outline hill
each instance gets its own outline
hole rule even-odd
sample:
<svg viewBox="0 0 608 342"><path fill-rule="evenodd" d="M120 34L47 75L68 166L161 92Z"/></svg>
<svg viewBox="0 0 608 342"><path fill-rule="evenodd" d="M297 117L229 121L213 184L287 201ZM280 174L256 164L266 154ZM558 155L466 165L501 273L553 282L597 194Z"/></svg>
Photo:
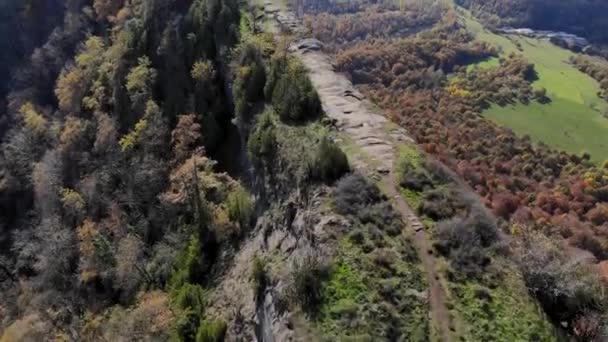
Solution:
<svg viewBox="0 0 608 342"><path fill-rule="evenodd" d="M479 17L485 25L495 28L505 26L525 27L548 30L564 31L582 36L597 43L602 44L608 43L607 25L608 9L608 4L601 0L561 0L557 1L539 0L492 0L488 1L478 0L456 0L457 4L472 10L475 16Z"/></svg>

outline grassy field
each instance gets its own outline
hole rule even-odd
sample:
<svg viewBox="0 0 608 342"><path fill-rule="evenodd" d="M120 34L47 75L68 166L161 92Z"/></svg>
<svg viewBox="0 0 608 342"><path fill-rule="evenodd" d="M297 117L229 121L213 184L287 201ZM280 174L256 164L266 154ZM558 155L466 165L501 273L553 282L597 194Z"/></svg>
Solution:
<svg viewBox="0 0 608 342"><path fill-rule="evenodd" d="M589 152L594 161L599 163L608 158L608 142L605 138L608 134L608 120L602 114L608 112L608 103L596 96L600 89L598 82L578 70L569 63L569 58L575 54L570 51L556 46L545 40L521 37L497 35L483 28L481 24L472 18L467 12L463 11L463 17L469 30L475 34L478 40L489 42L501 48L503 54L520 53L533 63L538 74L538 80L532 85L536 88L545 88L552 102L545 105L534 103L527 105L520 104L503 107L495 106L483 113L489 118L500 124L510 128L520 135L529 134L534 141L541 141L551 146L573 153ZM475 65L479 67L491 67L498 65L498 59L494 58Z"/></svg>

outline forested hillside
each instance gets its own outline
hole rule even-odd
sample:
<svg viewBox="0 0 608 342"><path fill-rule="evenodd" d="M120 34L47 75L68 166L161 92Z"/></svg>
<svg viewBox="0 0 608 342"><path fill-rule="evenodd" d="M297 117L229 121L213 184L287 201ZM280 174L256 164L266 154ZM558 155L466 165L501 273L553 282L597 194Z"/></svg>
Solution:
<svg viewBox="0 0 608 342"><path fill-rule="evenodd" d="M548 40L501 35L489 29L509 25L569 31L605 44L608 9L603 1L477 0L277 1L263 4L236 0L4 0L0 10L0 180L0 341L457 341L603 341L608 331L608 163L602 162L608 150L600 133L607 131L608 62L600 57L578 54L550 44Z"/></svg>
<svg viewBox="0 0 608 342"><path fill-rule="evenodd" d="M26 66L23 62L32 52L36 48L42 45L50 34L62 20L64 11L68 7L78 6L77 1L71 1L63 5L61 1L3 1L0 5L0 48L3 52L0 57L0 137L5 132L8 119L5 114L5 99L7 92L15 82L27 72L22 67Z"/></svg>
<svg viewBox="0 0 608 342"><path fill-rule="evenodd" d="M126 340L168 337L172 330L175 338L192 339L198 334L223 335L222 325L193 314L184 302L201 300L205 272L211 269L221 234L212 229L220 219L227 235L238 227L246 228L254 206L250 194L236 181L226 174L216 173L210 156L226 136L232 108L227 82L231 48L237 43L241 8L235 1L142 1L98 0L94 1L3 1L1 37L4 54L2 77L6 96L5 128L0 152L0 279L1 283L0 326L2 340ZM181 319L180 328L171 328ZM202 262L203 247L207 262Z"/></svg>
<svg viewBox="0 0 608 342"><path fill-rule="evenodd" d="M455 0L459 5L469 8L486 24L492 27L506 26L527 27L538 29L564 31L576 34L601 44L608 44L608 3L600 0L490 0Z"/></svg>

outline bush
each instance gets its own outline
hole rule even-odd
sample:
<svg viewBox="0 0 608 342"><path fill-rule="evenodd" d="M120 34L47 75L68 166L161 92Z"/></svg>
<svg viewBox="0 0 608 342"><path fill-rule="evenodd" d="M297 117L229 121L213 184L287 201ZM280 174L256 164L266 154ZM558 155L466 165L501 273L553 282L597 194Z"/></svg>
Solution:
<svg viewBox="0 0 608 342"><path fill-rule="evenodd" d="M398 169L398 180L401 187L415 191L420 192L428 188L433 186L433 182L429 174L423 169L417 167L408 160L404 159L399 162Z"/></svg>
<svg viewBox="0 0 608 342"><path fill-rule="evenodd" d="M348 215L355 218L363 225L369 224L377 227L388 234L392 236L398 235L402 229L399 213L395 212L391 205L376 186L370 183L362 176L358 174L353 174L345 177L338 181L334 194L334 200L337 212L343 215Z"/></svg>
<svg viewBox="0 0 608 342"><path fill-rule="evenodd" d="M227 206L229 219L233 222L238 223L241 228L245 228L249 226L254 210L254 204L250 194L245 190L240 187L234 191L229 194L226 202Z"/></svg>
<svg viewBox="0 0 608 342"><path fill-rule="evenodd" d="M441 163L437 161L432 159L425 160L424 168L427 170L435 184L440 185L445 184L454 183L458 176L451 170Z"/></svg>
<svg viewBox="0 0 608 342"><path fill-rule="evenodd" d="M204 260L201 250L202 247L198 238L194 236L192 236L186 249L178 259L176 266L170 279L170 283L172 290L179 291L184 284L191 283L197 283L201 281L204 274L206 266Z"/></svg>
<svg viewBox="0 0 608 342"><path fill-rule="evenodd" d="M205 305L205 298L204 291L201 286L187 283L178 288L173 295L173 302L178 311L173 328L174 339L178 341L193 341L197 335L202 317L204 317Z"/></svg>
<svg viewBox="0 0 608 342"><path fill-rule="evenodd" d="M606 249L602 244L600 240L593 236L592 232L585 232L587 231L577 233L572 237L571 242L572 245L582 249L590 252L600 261L608 259L608 253Z"/></svg>
<svg viewBox="0 0 608 342"><path fill-rule="evenodd" d="M352 215L356 216L362 209L380 201L382 198L380 191L376 186L370 183L362 176L358 174L352 174L340 179L337 184L334 194L336 208L339 213L345 215Z"/></svg>
<svg viewBox="0 0 608 342"><path fill-rule="evenodd" d="M528 236L526 241L515 246L513 254L517 261L524 277L526 284L530 291L536 295L546 311L554 320L570 322L580 317L581 313L602 310L608 302L603 285L592 265L588 265L585 261L565 255L559 246L555 244L546 237L538 235Z"/></svg>
<svg viewBox="0 0 608 342"><path fill-rule="evenodd" d="M253 283L254 290L258 298L262 294L265 289L267 285L268 278L266 269L266 265L265 261L257 256L255 256L253 262L251 274L251 279Z"/></svg>
<svg viewBox="0 0 608 342"><path fill-rule="evenodd" d="M490 255L490 248L494 246L499 240L498 228L494 219L482 208L474 207L466 218L459 217L440 223L437 228L438 232L436 247L441 254L449 258L451 264L459 274L465 278L474 278L480 276L487 265L491 262Z"/></svg>
<svg viewBox="0 0 608 342"><path fill-rule="evenodd" d="M293 58L286 62L288 63L277 61L276 68L285 67L285 72L278 72L279 78L275 81L273 68L271 65L271 79L270 81L272 89L272 104L282 121L290 122L300 122L316 118L321 115L322 111L321 103L318 95L308 77L306 70L303 65ZM270 93L270 88L266 90Z"/></svg>
<svg viewBox="0 0 608 342"><path fill-rule="evenodd" d="M311 256L306 256L300 261L294 261L291 273L291 287L289 296L291 301L300 305L303 311L309 314L315 314L322 302L322 295L323 281L328 277L328 267L322 264L318 258Z"/></svg>
<svg viewBox="0 0 608 342"><path fill-rule="evenodd" d="M278 50L276 54L272 57L268 73L267 81L264 88L264 94L267 99L272 99L273 93L276 85L279 80L286 72L289 60L286 53L284 51Z"/></svg>
<svg viewBox="0 0 608 342"><path fill-rule="evenodd" d="M330 183L338 179L351 170L346 156L342 150L333 142L327 138L323 138L318 148L313 161L309 167L311 177Z"/></svg>
<svg viewBox="0 0 608 342"><path fill-rule="evenodd" d="M494 196L492 203L493 210L496 215L503 218L503 219L508 220L511 215L518 209L520 205L520 201L518 197L509 193L499 193Z"/></svg>
<svg viewBox="0 0 608 342"><path fill-rule="evenodd" d="M432 190L425 193L423 199L418 208L419 214L428 216L431 219L436 221L450 218L456 215L460 210L464 209L463 203L459 201L455 190L443 188L441 189Z"/></svg>
<svg viewBox="0 0 608 342"><path fill-rule="evenodd" d="M247 143L247 147L249 156L252 161L259 164L266 163L270 164L275 156L277 143L276 132L276 127L272 118L272 112L266 111L260 116L252 134L251 135Z"/></svg>
<svg viewBox="0 0 608 342"><path fill-rule="evenodd" d="M208 321L210 320L205 320L201 322L200 326L196 335L196 342L220 342L224 341L227 329L227 326L225 322L220 320Z"/></svg>

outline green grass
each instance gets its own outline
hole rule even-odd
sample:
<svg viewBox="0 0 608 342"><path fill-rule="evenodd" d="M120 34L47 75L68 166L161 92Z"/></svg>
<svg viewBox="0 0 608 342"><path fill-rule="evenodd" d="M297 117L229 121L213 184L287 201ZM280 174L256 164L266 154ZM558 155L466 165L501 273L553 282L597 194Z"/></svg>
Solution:
<svg viewBox="0 0 608 342"><path fill-rule="evenodd" d="M551 44L548 40L498 35L484 29L480 23L472 18L466 11L462 11L465 22L469 30L475 34L477 39L494 44L502 50L501 55L505 56L511 53L520 53L535 66L539 79L533 83L533 88L545 88L552 102L545 105L533 102L529 105L519 104L504 107L494 106L484 112L487 117L501 125L511 128L519 135L528 134L536 142L543 142L550 146L573 153L589 152L593 161L598 163L608 158L608 143L602 142L608 134L608 120L602 115L608 111L608 103L597 96L600 89L598 82L578 70L568 62L570 57L576 55L570 51ZM499 63L496 57L476 64L477 67L494 67Z"/></svg>
<svg viewBox="0 0 608 342"><path fill-rule="evenodd" d="M424 300L410 294L411 291L420 292L426 288L424 274L418 260L402 253L409 252L413 247L404 237L390 238L385 236L386 248L391 248L399 258L391 260L393 271L389 272L376 264L374 260L375 252L364 252L360 246L353 243L346 237L339 241L330 278L324 284L322 292L323 301L319 313L314 322L316 329L324 335L326 341L339 341L352 340L373 341L384 335L390 321L385 315L389 314L399 321L397 325L408 341L425 341L428 334L428 307ZM394 301L399 304L394 306L385 302L388 290ZM401 314L394 310L405 310Z"/></svg>
<svg viewBox="0 0 608 342"><path fill-rule="evenodd" d="M450 287L454 309L466 324L462 341L510 341L557 341L554 329L544 316L541 310L529 296L521 278L513 270L507 269L497 287L491 289L472 282L461 284L452 283Z"/></svg>
<svg viewBox="0 0 608 342"><path fill-rule="evenodd" d="M506 107L494 106L483 114L501 125L511 128L519 135L529 135L537 141L542 141L553 147L573 153L590 152L592 160L598 163L608 157L608 141L606 137L608 133L608 120L574 102L563 99L554 99L552 105L545 105L534 103L527 105L520 104Z"/></svg>
<svg viewBox="0 0 608 342"><path fill-rule="evenodd" d="M422 193L420 192L414 191L410 189L406 189L402 188L400 191L402 196L408 205L414 210L418 208L422 201Z"/></svg>
<svg viewBox="0 0 608 342"><path fill-rule="evenodd" d="M401 161L409 161L413 166L418 167L422 167L424 162L424 157L417 149L414 145L407 144L399 145L399 155L397 168Z"/></svg>
<svg viewBox="0 0 608 342"><path fill-rule="evenodd" d="M418 169L424 169L424 156L417 150L415 146L408 144L399 145L399 155L396 161L395 172L398 178L404 173L404 167L409 164ZM400 188L400 192L403 198L413 210L416 210L419 206L422 200L422 192L414 191L410 189Z"/></svg>
<svg viewBox="0 0 608 342"><path fill-rule="evenodd" d="M358 269L347 260L342 260L335 265L330 279L325 286L323 291L324 307L324 314L336 317L336 313L340 311L339 309L345 306L344 303L354 303L363 300L368 290L364 283L363 277Z"/></svg>

